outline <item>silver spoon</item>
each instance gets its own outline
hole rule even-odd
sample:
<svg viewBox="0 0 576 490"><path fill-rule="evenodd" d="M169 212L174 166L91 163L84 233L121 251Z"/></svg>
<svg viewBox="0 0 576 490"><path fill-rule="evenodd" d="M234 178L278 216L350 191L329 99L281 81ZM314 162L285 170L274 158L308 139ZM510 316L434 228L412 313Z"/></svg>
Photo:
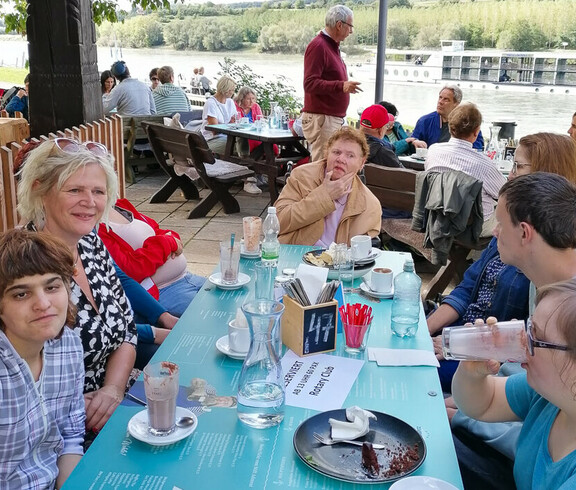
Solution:
<svg viewBox="0 0 576 490"><path fill-rule="evenodd" d="M196 423L195 422L194 418L189 416L183 416L176 420L176 426L184 429L192 426Z"/></svg>
<svg viewBox="0 0 576 490"><path fill-rule="evenodd" d="M365 275L362 279L363 283L366 285L370 292L377 293L379 292L375 290L371 287L371 285L365 277Z"/></svg>
<svg viewBox="0 0 576 490"><path fill-rule="evenodd" d="M175 425L181 428L187 428L193 426L195 422L194 418L190 416L183 416L176 420ZM125 397L143 406L147 406L146 402L128 392Z"/></svg>

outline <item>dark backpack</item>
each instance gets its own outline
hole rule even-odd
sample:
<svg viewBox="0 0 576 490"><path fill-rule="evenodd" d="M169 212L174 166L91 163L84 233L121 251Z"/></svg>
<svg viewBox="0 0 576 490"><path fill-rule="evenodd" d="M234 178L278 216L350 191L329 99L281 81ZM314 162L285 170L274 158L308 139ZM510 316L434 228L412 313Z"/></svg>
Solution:
<svg viewBox="0 0 576 490"><path fill-rule="evenodd" d="M3 93L1 98L0 99L0 110L4 110L10 101L18 92L22 87L14 86L12 88L8 89Z"/></svg>

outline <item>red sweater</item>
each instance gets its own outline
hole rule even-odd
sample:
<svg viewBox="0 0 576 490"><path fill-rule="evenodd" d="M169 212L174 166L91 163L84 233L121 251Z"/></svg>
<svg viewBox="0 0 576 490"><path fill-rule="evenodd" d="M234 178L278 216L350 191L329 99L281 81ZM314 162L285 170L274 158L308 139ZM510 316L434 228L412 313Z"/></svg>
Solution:
<svg viewBox="0 0 576 490"><path fill-rule="evenodd" d="M118 199L116 203L118 207L131 212L134 218L145 222L154 229L155 235L146 239L141 248L134 249L111 229L107 229L106 225L102 223L99 226L98 234L104 243L111 256L122 270L136 281L141 282L153 275L160 266L164 264L171 253L177 251L177 244L175 238L180 239L179 235L173 231L160 229L158 223L151 218L138 212L134 206L126 199Z"/></svg>
<svg viewBox="0 0 576 490"><path fill-rule="evenodd" d="M339 44L321 31L307 46L304 58L304 106L303 111L313 113L341 117L345 117L350 98L349 94L343 92L343 84L348 78L346 66L340 55Z"/></svg>

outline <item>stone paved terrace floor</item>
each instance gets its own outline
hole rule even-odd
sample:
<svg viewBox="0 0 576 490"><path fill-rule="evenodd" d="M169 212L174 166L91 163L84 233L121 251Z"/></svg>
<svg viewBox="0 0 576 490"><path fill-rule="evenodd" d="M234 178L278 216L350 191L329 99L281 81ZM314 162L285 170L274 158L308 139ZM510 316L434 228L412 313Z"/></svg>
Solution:
<svg viewBox="0 0 576 490"><path fill-rule="evenodd" d="M151 197L167 180L167 176L160 170L142 170L136 176L134 183L126 186L126 196L138 210L156 220L162 228L174 230L180 235L188 265L188 269L191 273L207 277L219 262L219 241L229 239L231 233L235 232L237 237L242 237L242 217L247 216L265 216L270 202L266 191L259 195L252 195L244 192L241 185L232 188L231 192L239 202L241 211L235 214L226 214L218 203L204 218L187 219L187 216L197 201L187 201L177 190L166 203L152 204L149 201ZM417 263L417 271L425 285L433 276L433 271ZM203 190L199 192L203 197L208 191ZM447 290L451 290L455 285L451 284Z"/></svg>

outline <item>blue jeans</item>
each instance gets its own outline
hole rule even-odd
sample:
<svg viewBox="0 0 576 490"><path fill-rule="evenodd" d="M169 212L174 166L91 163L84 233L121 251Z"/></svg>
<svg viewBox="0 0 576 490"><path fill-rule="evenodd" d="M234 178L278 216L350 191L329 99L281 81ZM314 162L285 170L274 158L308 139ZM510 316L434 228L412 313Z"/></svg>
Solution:
<svg viewBox="0 0 576 490"><path fill-rule="evenodd" d="M159 289L160 294L159 299L160 304L170 313L175 316L180 317L194 298L205 282L207 278L193 275L188 272L183 278L163 288Z"/></svg>

